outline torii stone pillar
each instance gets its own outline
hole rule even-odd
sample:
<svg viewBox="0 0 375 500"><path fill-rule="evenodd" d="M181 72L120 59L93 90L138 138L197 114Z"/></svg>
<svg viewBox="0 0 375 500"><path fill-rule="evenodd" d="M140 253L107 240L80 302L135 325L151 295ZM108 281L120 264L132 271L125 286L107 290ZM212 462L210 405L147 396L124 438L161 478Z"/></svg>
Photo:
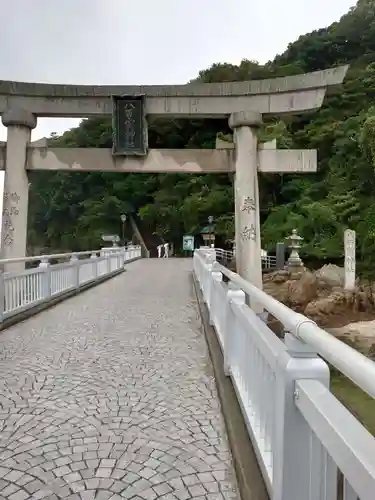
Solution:
<svg viewBox="0 0 375 500"><path fill-rule="evenodd" d="M261 250L258 181L257 173L258 167L258 142L256 133L262 122L262 114L256 111L242 111L233 113L230 117L229 124L234 131L234 141L236 149L235 186L236 260L238 273L245 279L261 289L262 285Z"/></svg>
<svg viewBox="0 0 375 500"><path fill-rule="evenodd" d="M27 148L31 135L31 130L36 127L37 120L35 115L23 109L12 108L6 111L2 116L2 123L7 129L7 135L3 203L3 210L1 240L2 258L6 259L26 256L27 230L28 206L28 193L29 189L28 178L26 168L27 152ZM24 268L24 263L7 264L4 270L9 271L18 271Z"/></svg>

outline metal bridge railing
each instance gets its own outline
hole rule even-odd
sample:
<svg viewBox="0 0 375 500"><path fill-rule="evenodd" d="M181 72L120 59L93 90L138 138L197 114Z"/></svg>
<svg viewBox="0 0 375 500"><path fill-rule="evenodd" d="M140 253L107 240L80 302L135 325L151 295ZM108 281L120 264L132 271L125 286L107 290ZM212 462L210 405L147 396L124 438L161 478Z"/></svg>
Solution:
<svg viewBox="0 0 375 500"><path fill-rule="evenodd" d="M220 262L220 261L229 262L235 257L233 250L226 250L219 248L213 248L216 256L216 260ZM265 253L261 256L262 268L263 270L276 269L277 265L276 256L270 256ZM208 248L202 250L210 251L210 249Z"/></svg>
<svg viewBox="0 0 375 500"><path fill-rule="evenodd" d="M362 425L336 398L330 390L329 362L370 396L375 398L375 363L317 326L313 321L293 311L215 261L214 253L198 249L194 254L194 273L199 284L223 353L225 374L231 378L271 500L373 500L375 496L375 439ZM283 340L277 337L267 325L266 320L269 313L284 325L285 336ZM343 496L339 493L338 475L343 476ZM252 303L260 306L265 312L256 314L251 307ZM223 276L228 278L228 283L224 283Z"/></svg>

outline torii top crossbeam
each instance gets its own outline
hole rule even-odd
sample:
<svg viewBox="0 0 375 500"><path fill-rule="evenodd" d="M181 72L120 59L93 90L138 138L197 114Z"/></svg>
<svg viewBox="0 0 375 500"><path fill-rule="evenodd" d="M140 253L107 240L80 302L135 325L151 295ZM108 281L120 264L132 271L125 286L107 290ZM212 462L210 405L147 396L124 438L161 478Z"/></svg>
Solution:
<svg viewBox="0 0 375 500"><path fill-rule="evenodd" d="M151 115L183 117L226 117L234 112L250 109L268 115L279 115L287 113L297 113L320 108L327 88L341 84L348 69L348 65L310 73L278 78L240 82L208 83L193 83L185 85L106 86L61 85L4 81L0 81L0 115L11 107L21 107L38 116L59 117L86 117L96 115L112 115L112 95L132 95L143 94L146 98L146 114Z"/></svg>

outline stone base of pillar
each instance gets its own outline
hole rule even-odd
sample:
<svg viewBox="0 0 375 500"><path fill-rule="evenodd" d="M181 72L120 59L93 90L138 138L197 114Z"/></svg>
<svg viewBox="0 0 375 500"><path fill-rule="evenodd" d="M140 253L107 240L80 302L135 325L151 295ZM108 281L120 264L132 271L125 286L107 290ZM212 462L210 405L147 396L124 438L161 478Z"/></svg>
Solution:
<svg viewBox="0 0 375 500"><path fill-rule="evenodd" d="M291 268L303 268L304 265L301 259L299 258L295 258L297 259L289 259L287 263L288 269Z"/></svg>

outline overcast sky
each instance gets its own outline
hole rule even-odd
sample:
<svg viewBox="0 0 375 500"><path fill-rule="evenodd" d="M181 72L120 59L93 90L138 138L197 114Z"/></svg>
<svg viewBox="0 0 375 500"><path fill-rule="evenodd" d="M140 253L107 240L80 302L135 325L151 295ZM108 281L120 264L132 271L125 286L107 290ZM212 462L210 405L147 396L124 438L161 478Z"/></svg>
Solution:
<svg viewBox="0 0 375 500"><path fill-rule="evenodd" d="M0 51L0 79L21 81L76 84L182 84L197 76L198 72L217 62L239 63L244 58L265 62L286 49L287 45L300 35L328 25L337 20L355 4L355 0L96 0L1 0ZM79 121L70 119L39 119L37 128L33 133L33 139L49 135L52 131L59 133L76 125ZM0 125L0 140L5 140L5 129Z"/></svg>

